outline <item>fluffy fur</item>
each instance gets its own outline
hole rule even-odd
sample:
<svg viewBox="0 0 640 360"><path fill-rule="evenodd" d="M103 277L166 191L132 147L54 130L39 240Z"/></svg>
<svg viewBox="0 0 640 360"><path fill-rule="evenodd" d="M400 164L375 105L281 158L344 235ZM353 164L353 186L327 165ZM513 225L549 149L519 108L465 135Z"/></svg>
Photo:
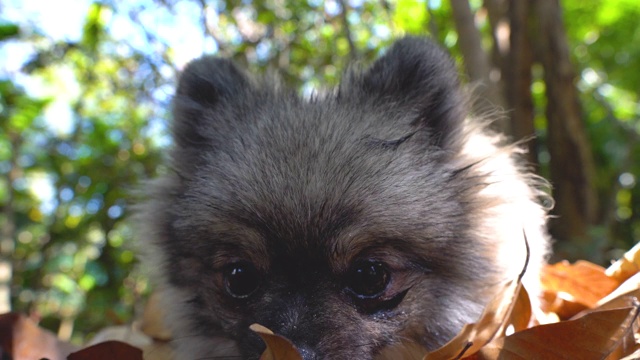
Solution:
<svg viewBox="0 0 640 360"><path fill-rule="evenodd" d="M164 299L180 360L234 356L256 360L265 347L247 327L257 322L292 340L307 359L373 359L386 347L409 340L433 350L451 338L466 323L474 321L499 283L515 278L525 263L524 232L531 248L528 275L534 284L547 251L546 212L539 203L538 180L517 164L518 147L503 144L503 140L469 117L452 60L436 45L419 37L400 39L366 71L349 70L336 91L306 100L273 82L249 77L228 60L208 57L193 61L182 73L174 102L172 172L152 184L138 220L148 263L166 294ZM358 261L376 261L388 272L388 286L372 299L359 297L349 288L348 274ZM242 261L258 270L260 280L256 290L243 299L230 297L225 267Z"/></svg>

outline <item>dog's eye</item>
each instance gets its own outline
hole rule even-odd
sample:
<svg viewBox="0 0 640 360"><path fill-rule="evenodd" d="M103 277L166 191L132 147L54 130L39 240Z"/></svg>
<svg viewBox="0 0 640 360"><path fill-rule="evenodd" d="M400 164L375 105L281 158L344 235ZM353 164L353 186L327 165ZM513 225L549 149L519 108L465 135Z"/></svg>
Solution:
<svg viewBox="0 0 640 360"><path fill-rule="evenodd" d="M260 284L260 276L258 271L252 264L243 262L229 264L223 271L225 288L228 294L235 298L241 299L249 296L257 289Z"/></svg>
<svg viewBox="0 0 640 360"><path fill-rule="evenodd" d="M383 263L376 261L369 260L367 261L357 262L349 271L347 275L347 286L353 293L359 297L366 298L372 298L380 296L386 289L390 281L390 275L388 269Z"/></svg>

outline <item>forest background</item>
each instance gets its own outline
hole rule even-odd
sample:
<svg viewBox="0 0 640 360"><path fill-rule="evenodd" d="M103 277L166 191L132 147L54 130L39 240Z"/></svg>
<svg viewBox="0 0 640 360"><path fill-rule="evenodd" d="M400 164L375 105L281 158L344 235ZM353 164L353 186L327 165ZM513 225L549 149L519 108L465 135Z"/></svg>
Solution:
<svg viewBox="0 0 640 360"><path fill-rule="evenodd" d="M255 72L275 71L304 95L336 85L347 63L370 63L398 36L405 34L431 35L454 55L464 82L473 85L475 114L495 116L494 127L516 140L527 139L528 160L534 170L551 181L556 202L550 228L556 240L554 259L587 259L605 266L640 239L640 98L640 3L636 0L397 0L264 0L260 1L152 0L121 1L60 0L8 0L0 3L0 314L9 310L25 313L65 339L80 343L106 325L128 323L134 319L151 287L133 252L134 225L127 220L135 200L132 193L145 181L169 170L161 162L171 142L167 129L175 77L188 61L205 53L228 57Z"/></svg>

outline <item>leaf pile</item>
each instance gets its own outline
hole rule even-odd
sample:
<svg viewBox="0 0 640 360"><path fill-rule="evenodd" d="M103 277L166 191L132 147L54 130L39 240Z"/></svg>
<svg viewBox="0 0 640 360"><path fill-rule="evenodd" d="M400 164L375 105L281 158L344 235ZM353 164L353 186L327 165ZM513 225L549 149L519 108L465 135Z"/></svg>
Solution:
<svg viewBox="0 0 640 360"><path fill-rule="evenodd" d="M543 359L640 359L640 304L637 299L640 294L640 243L621 259L607 269L585 261L579 261L573 264L562 262L544 267L542 278L543 295L539 301L532 301L518 278L507 283L489 303L476 323L465 325L459 334L442 347L430 352L415 344L403 343L386 350L381 354L380 359L415 359L432 360L465 359L472 360L536 358ZM76 360L97 359L150 360L167 360L173 358L168 343L172 336L161 323L161 312L156 295L150 299L138 331L129 329L124 333L108 328L104 339L99 337L97 344L72 353L73 347L57 340L54 334L40 328L27 317L15 314L0 315L0 358L8 354L14 360L43 358ZM268 345L260 360L302 360L292 342L255 323L251 327ZM107 338L116 338L121 341L112 341Z"/></svg>

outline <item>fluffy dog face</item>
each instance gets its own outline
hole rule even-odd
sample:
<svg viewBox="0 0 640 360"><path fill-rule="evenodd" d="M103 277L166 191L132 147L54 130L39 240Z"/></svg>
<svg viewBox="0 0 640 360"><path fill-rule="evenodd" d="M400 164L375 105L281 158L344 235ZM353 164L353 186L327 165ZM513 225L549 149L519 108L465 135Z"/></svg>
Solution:
<svg viewBox="0 0 640 360"><path fill-rule="evenodd" d="M399 41L365 73L350 72L335 93L307 101L276 85L249 78L226 59L204 58L190 64L182 75L175 100L173 132L176 143L172 153L174 173L154 184L152 198L144 207L144 219L160 280L169 291L167 302L175 338L182 339L182 358L234 355L256 360L265 347L248 326L257 322L292 340L306 359L373 359L384 347L409 339L432 349L446 342L466 322L474 321L495 284L504 278L509 267L498 256L505 240L499 231L486 233L500 224L499 209L509 202L487 190L494 184L486 156L503 157L512 183L524 187L526 194L514 196L535 209L527 182L512 162L487 139L488 155L472 156L467 148L474 131L465 122L465 114L453 64L439 48L423 40L408 38ZM544 248L543 234L538 247ZM541 209L536 215L543 222Z"/></svg>

